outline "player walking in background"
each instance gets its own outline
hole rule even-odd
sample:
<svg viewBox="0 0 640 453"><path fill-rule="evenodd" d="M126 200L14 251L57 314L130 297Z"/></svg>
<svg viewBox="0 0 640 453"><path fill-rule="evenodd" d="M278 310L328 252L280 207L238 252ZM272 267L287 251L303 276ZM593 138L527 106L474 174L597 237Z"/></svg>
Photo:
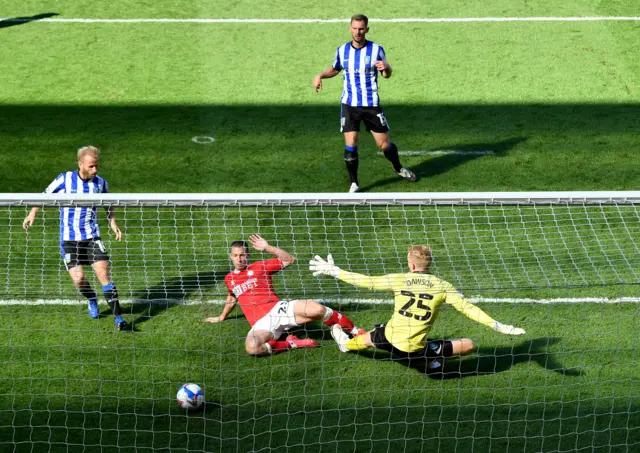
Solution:
<svg viewBox="0 0 640 453"><path fill-rule="evenodd" d="M378 72L385 78L391 77L392 69L387 61L383 47L365 38L369 30L367 15L357 14L351 17L350 30L352 37L351 41L337 48L333 65L315 76L313 83L316 92L322 89L322 79L332 78L344 70L343 89L341 99L341 130L345 138L345 149L344 158L351 185L349 191L353 193L359 191L358 174L358 150L360 123L364 122L366 129L371 132L377 145L383 152L386 159L390 161L396 174L410 181L416 181L416 175L401 165L397 146L390 141L389 127L380 104L378 92Z"/></svg>
<svg viewBox="0 0 640 453"><path fill-rule="evenodd" d="M466 355L474 351L474 342L468 338L449 340L429 340L428 334L439 313L443 303L448 303L467 317L503 334L512 335L521 335L525 333L523 329L500 323L489 316L462 296L451 284L431 274L430 267L432 260L431 250L428 245L411 246L408 251L408 265L410 272L373 277L345 271L334 265L330 254L325 262L319 255L311 259L309 269L316 275L329 275L356 286L376 290L390 291L394 293L395 303L393 315L387 323L379 325L369 332L351 339L342 332L332 329L332 334L342 352L357 351L372 347L382 349L402 358L417 359L427 359L429 369L437 369L443 366L438 359Z"/></svg>
<svg viewBox="0 0 640 453"><path fill-rule="evenodd" d="M126 327L126 322L122 319L117 289L110 276L110 262L104 243L101 238L97 221L97 209L93 207L60 207L60 248L66 268L80 294L88 299L88 313L92 318L99 319L99 312L96 293L85 278L84 265L91 265L102 287L104 295L115 317L115 325L120 331ZM64 193L68 194L97 193L108 193L108 185L105 179L97 175L99 162L99 150L92 146L84 146L78 150L78 170L62 173L45 189L45 193ZM121 240L122 235L115 218L114 208L109 207L107 211L110 229L114 232L116 240ZM24 220L23 227L26 231L32 225L40 208L34 206Z"/></svg>
<svg viewBox="0 0 640 453"><path fill-rule="evenodd" d="M248 238L254 249L271 253L275 258L248 264L250 255L248 245L245 241L236 241L231 244L229 255L235 269L225 276L225 282L228 289L226 304L220 316L207 318L204 321L214 323L224 321L238 303L252 327L247 335L245 343L247 353L258 356L268 355L289 349L305 347L315 347L319 344L311 339L300 339L292 335L287 336L285 341L280 341L279 337L289 329L314 320L322 320L325 324L355 335L359 331L346 316L312 300L280 300L273 288L272 275L286 268L295 261L295 257L289 253L271 245L259 235L253 235Z"/></svg>

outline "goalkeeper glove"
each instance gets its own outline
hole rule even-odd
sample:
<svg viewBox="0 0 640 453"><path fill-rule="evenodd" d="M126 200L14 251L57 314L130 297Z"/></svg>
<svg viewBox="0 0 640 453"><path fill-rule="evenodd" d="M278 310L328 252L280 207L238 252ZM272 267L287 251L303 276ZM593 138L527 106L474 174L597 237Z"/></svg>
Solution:
<svg viewBox="0 0 640 453"><path fill-rule="evenodd" d="M309 270L313 272L313 276L328 275L333 277L337 277L340 271L340 268L334 265L334 262L331 254L329 254L326 261L316 254L313 259L309 261Z"/></svg>
<svg viewBox="0 0 640 453"><path fill-rule="evenodd" d="M524 329L518 328L511 325L506 325L496 321L492 324L492 329L500 333L507 335L512 335L516 336L518 335L522 335L526 333Z"/></svg>

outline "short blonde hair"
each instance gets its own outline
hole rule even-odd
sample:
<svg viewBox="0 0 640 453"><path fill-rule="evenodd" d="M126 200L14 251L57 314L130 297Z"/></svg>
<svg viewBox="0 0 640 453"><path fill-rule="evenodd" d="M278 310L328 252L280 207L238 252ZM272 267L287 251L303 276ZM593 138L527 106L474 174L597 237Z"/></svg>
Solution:
<svg viewBox="0 0 640 453"><path fill-rule="evenodd" d="M81 147L77 151L78 161L82 160L83 157L87 155L91 155L97 158L98 158L100 152L98 148L94 146L89 145Z"/></svg>
<svg viewBox="0 0 640 453"><path fill-rule="evenodd" d="M409 247L408 252L408 261L415 264L419 267L428 269L432 262L432 253L430 247L427 245L417 245Z"/></svg>

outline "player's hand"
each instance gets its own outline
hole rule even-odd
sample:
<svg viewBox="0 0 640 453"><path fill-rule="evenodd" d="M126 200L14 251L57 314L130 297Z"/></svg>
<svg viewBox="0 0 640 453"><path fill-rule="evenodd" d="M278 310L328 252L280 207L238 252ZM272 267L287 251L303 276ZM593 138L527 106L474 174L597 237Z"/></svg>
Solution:
<svg viewBox="0 0 640 453"><path fill-rule="evenodd" d="M318 74L315 78L314 76L313 84L315 91L318 92L321 90L322 90L322 80L320 76Z"/></svg>
<svg viewBox="0 0 640 453"><path fill-rule="evenodd" d="M388 63L384 61L379 60L374 63L374 65L377 70L381 72L385 70L389 67Z"/></svg>
<svg viewBox="0 0 640 453"><path fill-rule="evenodd" d="M269 246L268 242L259 235L255 234L257 235L251 235L249 239L249 241L256 250L260 251L264 251Z"/></svg>
<svg viewBox="0 0 640 453"><path fill-rule="evenodd" d="M27 216L23 222L23 228L26 232L27 231L29 227L33 225L35 219L31 215Z"/></svg>
<svg viewBox="0 0 640 453"><path fill-rule="evenodd" d="M204 319L203 322L214 323L218 323L223 321L224 319L219 316L215 316L217 317L209 317Z"/></svg>
<svg viewBox="0 0 640 453"><path fill-rule="evenodd" d="M496 331L503 334L516 336L525 334L526 333L524 329L512 326L513 325L506 325L497 321L493 324L492 328Z"/></svg>
<svg viewBox="0 0 640 453"><path fill-rule="evenodd" d="M326 261L316 254L313 259L309 261L309 270L313 272L313 276L328 275L333 277L337 277L340 271L340 268L334 265L334 262L331 254L329 254Z"/></svg>
<svg viewBox="0 0 640 453"><path fill-rule="evenodd" d="M117 240L120 241L122 237L122 235L121 231L115 222L116 221L113 221L110 223L110 227L113 232L114 232L116 241Z"/></svg>

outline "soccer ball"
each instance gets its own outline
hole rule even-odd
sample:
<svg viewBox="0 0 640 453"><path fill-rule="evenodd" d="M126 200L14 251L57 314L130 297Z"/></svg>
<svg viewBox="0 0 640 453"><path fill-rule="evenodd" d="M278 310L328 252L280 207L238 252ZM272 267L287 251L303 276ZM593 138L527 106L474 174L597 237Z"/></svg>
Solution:
<svg viewBox="0 0 640 453"><path fill-rule="evenodd" d="M204 400L204 394L201 388L196 384L188 383L181 386L177 393L176 397L179 404L181 408L189 410L197 409L203 404Z"/></svg>

